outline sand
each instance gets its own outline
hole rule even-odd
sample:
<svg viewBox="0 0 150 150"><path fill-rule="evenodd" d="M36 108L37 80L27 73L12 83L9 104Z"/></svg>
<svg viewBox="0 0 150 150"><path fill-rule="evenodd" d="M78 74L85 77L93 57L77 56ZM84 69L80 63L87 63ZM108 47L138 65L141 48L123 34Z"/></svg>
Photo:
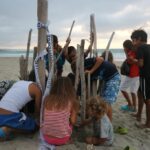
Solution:
<svg viewBox="0 0 150 150"><path fill-rule="evenodd" d="M101 149L102 150L123 150L127 145L133 148L133 150L150 150L150 130L144 129L140 129L135 126L136 121L134 117L131 116L131 113L127 112L123 112L119 110L120 106L121 105L125 103L125 101L121 94L122 93L119 93L117 101L113 106L113 121L112 123L114 127L115 128L119 126L125 127L128 129L128 133L125 135L121 135L117 133L115 133L115 137L113 145L111 147L95 146L94 149L97 150ZM32 135L20 135L11 141L4 142L0 142L0 150L27 150L25 149L32 150L37 150L39 145L38 134L37 132L36 134ZM5 79L12 80L18 80L19 72L19 58L0 58L0 80L7 80ZM57 147L58 150L85 150L87 149L87 145L85 143L81 142L78 141L79 137L76 137L76 140L71 144L66 145ZM69 72L69 68L67 64L64 69L65 73ZM142 122L146 121L145 120L145 111L143 111L142 118ZM32 65L32 59L30 59L29 64L29 70L31 69ZM118 65L120 63L116 62L117 66Z"/></svg>

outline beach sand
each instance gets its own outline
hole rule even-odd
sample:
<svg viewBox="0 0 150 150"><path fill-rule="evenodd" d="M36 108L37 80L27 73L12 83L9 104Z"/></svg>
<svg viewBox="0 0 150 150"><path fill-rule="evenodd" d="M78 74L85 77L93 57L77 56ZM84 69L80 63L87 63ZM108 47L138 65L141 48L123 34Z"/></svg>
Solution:
<svg viewBox="0 0 150 150"><path fill-rule="evenodd" d="M115 137L113 145L109 147L99 146L95 146L94 149L97 150L101 149L102 150L122 150L127 146L129 146L133 148L133 150L150 150L150 130L144 129L140 129L135 126L135 122L136 122L135 118L131 116L131 113L127 112L123 112L119 110L120 106L121 105L125 103L125 101L121 94L122 93L119 93L117 101L112 107L113 107L113 121L112 123L114 127L115 128L119 126L128 128L128 133L124 135L121 135L117 133L115 133ZM39 145L38 133L37 133L33 135L20 135L16 137L11 141L4 142L0 142L0 150L37 150ZM18 75L19 77L19 58L0 58L0 80L19 80ZM76 137L76 140L71 144L66 145L57 147L56 149L61 150L85 150L87 149L87 145L85 143L81 142L78 141L79 137ZM67 64L64 69L65 73L69 72L69 68ZM142 121L144 122L145 120L145 109L142 115ZM31 69L32 65L32 60L30 57L29 66L29 70ZM116 64L119 65L118 61Z"/></svg>

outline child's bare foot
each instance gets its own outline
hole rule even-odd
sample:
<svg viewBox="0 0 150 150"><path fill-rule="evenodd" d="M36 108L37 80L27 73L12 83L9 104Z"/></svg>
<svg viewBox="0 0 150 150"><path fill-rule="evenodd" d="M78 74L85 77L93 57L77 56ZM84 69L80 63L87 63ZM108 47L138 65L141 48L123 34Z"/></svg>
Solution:
<svg viewBox="0 0 150 150"><path fill-rule="evenodd" d="M130 114L134 117L136 117L136 120L139 122L141 122L141 115L137 114Z"/></svg>
<svg viewBox="0 0 150 150"><path fill-rule="evenodd" d="M86 139L86 143L89 144L95 144L95 138L93 137L87 137Z"/></svg>
<svg viewBox="0 0 150 150"><path fill-rule="evenodd" d="M140 124L136 123L136 125L137 127L142 129L149 128L150 128L150 125L144 124Z"/></svg>
<svg viewBox="0 0 150 150"><path fill-rule="evenodd" d="M0 130L0 141L4 141L11 140L13 137L10 131L9 132L9 128L5 127L1 127Z"/></svg>

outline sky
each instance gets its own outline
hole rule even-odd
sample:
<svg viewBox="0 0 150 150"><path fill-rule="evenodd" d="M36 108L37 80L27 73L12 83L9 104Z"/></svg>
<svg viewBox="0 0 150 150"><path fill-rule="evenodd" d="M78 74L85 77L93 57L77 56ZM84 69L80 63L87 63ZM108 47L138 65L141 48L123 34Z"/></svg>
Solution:
<svg viewBox="0 0 150 150"><path fill-rule="evenodd" d="M94 13L95 19L96 30L97 36L97 48L105 49L112 33L112 32L116 32L109 48L122 48L122 44L124 40L129 39L131 34L133 30L140 28L144 29L148 34L150 38L150 0L48 0L48 17L49 29L50 33L57 35L60 45L64 45L69 33L70 28L74 19L75 21L71 36L71 41L70 45L77 46L77 44L80 44L81 39L90 39L90 15ZM30 29L32 29L31 44L31 49L37 45L38 34L37 23L38 22L37 15L37 0L0 0L0 49L26 49L27 45L28 33ZM86 41L85 49L89 45L88 41Z"/></svg>

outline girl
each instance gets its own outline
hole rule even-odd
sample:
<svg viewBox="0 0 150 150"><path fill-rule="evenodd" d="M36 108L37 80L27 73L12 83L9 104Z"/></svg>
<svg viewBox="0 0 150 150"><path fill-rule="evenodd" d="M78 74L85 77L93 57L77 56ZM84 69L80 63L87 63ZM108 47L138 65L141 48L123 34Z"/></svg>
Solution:
<svg viewBox="0 0 150 150"><path fill-rule="evenodd" d="M112 145L113 141L113 128L111 122L107 116L107 114L106 116L108 106L106 102L101 98L97 96L90 99L88 105L87 103L88 116L92 117L91 118L84 121L82 123L80 126L83 126L88 124L92 122L93 124L93 131L94 135L92 136L86 137L86 142L87 144L102 145Z"/></svg>
<svg viewBox="0 0 150 150"><path fill-rule="evenodd" d="M76 121L78 109L78 105L77 103L75 90L72 84L72 83L68 77L61 77L54 81L54 82L51 90L49 95L45 98L44 103L44 115L43 119L44 119L42 126L42 128L43 136L46 142L53 145L61 145L65 144L69 141L72 131L72 125L74 125Z"/></svg>

